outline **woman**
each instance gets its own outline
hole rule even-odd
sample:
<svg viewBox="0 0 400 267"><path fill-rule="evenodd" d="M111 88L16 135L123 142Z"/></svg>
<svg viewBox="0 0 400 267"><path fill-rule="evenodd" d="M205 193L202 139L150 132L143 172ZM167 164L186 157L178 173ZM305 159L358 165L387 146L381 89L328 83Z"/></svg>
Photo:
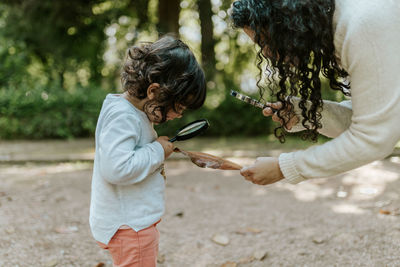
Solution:
<svg viewBox="0 0 400 267"><path fill-rule="evenodd" d="M389 155L400 138L400 5L398 1L360 0L241 0L233 2L231 14L234 26L242 29L260 48L258 55L260 73L263 60L267 63L266 71L270 81L275 82L275 90L272 85L270 91L277 101L269 105L279 111L274 113L270 108L263 109L263 114L282 124L275 131L275 135L284 142L283 129L291 132L304 131L303 137L316 141L318 133L334 139L321 145L312 146L306 150L289 153L282 153L279 158L271 157L258 158L254 165L241 169L241 174L248 180L254 183L263 185L273 183L283 179L292 183L296 183L313 178L327 177L359 167L372 161L382 159ZM339 90L346 96L351 96L351 101L338 102L322 101L320 73L327 78L332 89ZM260 86L260 94L264 94L265 89Z"/></svg>

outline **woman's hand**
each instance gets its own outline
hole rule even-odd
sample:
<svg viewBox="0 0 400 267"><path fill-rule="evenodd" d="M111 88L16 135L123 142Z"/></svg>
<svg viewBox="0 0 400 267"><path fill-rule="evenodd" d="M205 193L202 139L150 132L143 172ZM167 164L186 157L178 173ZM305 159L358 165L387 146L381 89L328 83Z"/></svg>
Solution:
<svg viewBox="0 0 400 267"><path fill-rule="evenodd" d="M259 157L253 165L245 167L241 169L240 174L245 177L245 179L250 181L255 184L264 185L270 184L274 183L283 179L284 177L280 169L279 164L278 158L274 157Z"/></svg>
<svg viewBox="0 0 400 267"><path fill-rule="evenodd" d="M161 144L164 150L164 157L165 159L169 157L173 151L174 147L173 143L168 141L170 139L166 136L160 136L155 140Z"/></svg>
<svg viewBox="0 0 400 267"><path fill-rule="evenodd" d="M276 111L274 114L273 110L269 107L272 107L274 109L279 109L283 106L281 102L276 102L274 103L266 103L266 106L271 106L264 109L263 110L263 115L267 117L272 115L271 119L276 122L279 122L283 126L283 122L278 116ZM285 128L288 130L292 129L292 127L298 123L299 119L296 115L292 109L292 108L289 104L286 110L287 111L281 112L283 116L286 116L288 112L289 114L289 120Z"/></svg>

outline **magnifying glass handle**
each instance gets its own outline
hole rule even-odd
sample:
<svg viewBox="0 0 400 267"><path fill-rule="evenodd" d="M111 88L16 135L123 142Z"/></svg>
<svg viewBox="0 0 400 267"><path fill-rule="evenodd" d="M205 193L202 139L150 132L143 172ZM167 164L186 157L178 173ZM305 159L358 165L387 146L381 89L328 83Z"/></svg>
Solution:
<svg viewBox="0 0 400 267"><path fill-rule="evenodd" d="M276 113L278 110L274 108L269 105L264 104L255 99L252 98L248 96L237 92L233 90L231 90L230 95L244 102L259 108L263 109L267 108L267 107L271 109L273 113Z"/></svg>
<svg viewBox="0 0 400 267"><path fill-rule="evenodd" d="M177 138L176 136L168 140L170 142L174 142L178 139Z"/></svg>

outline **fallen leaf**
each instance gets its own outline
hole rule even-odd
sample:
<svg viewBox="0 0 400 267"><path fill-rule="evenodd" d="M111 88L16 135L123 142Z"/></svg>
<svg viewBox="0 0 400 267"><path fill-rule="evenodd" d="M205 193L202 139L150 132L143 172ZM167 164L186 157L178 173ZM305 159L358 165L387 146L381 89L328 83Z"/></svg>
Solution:
<svg viewBox="0 0 400 267"><path fill-rule="evenodd" d="M106 265L102 262L98 263L95 267L103 267Z"/></svg>
<svg viewBox="0 0 400 267"><path fill-rule="evenodd" d="M58 261L57 260L53 260L48 262L45 264L45 267L54 267L58 265Z"/></svg>
<svg viewBox="0 0 400 267"><path fill-rule="evenodd" d="M303 256L309 255L309 253L305 251L301 251L297 254Z"/></svg>
<svg viewBox="0 0 400 267"><path fill-rule="evenodd" d="M15 228L11 226L5 229L5 230L8 234L12 234L15 233Z"/></svg>
<svg viewBox="0 0 400 267"><path fill-rule="evenodd" d="M161 264L165 262L165 255L163 254L158 254L157 257L157 263Z"/></svg>
<svg viewBox="0 0 400 267"><path fill-rule="evenodd" d="M379 212L380 214L389 215L391 214L391 211L380 209Z"/></svg>
<svg viewBox="0 0 400 267"><path fill-rule="evenodd" d="M250 257L243 258L242 257L239 261L240 264L245 264L250 263L255 260L254 256L248 256Z"/></svg>
<svg viewBox="0 0 400 267"><path fill-rule="evenodd" d="M192 152L183 150L176 147L175 146L174 151L175 152L179 152L189 157L194 164L202 168L208 168L224 170L239 170L243 167L231 161L209 154L201 152Z"/></svg>
<svg viewBox="0 0 400 267"><path fill-rule="evenodd" d="M247 230L248 232L253 233L260 233L263 231L261 230L256 228L248 227Z"/></svg>
<svg viewBox="0 0 400 267"><path fill-rule="evenodd" d="M223 263L220 267L237 267L237 263L233 262L225 262L227 263Z"/></svg>
<svg viewBox="0 0 400 267"><path fill-rule="evenodd" d="M78 231L78 227L74 226L70 226L68 227L59 227L55 228L55 232L62 234L67 234L71 233L76 232Z"/></svg>
<svg viewBox="0 0 400 267"><path fill-rule="evenodd" d="M400 212L398 208L396 209L386 209L388 210L380 209L379 212L380 214L387 215L391 215L395 216L400 215Z"/></svg>
<svg viewBox="0 0 400 267"><path fill-rule="evenodd" d="M235 233L239 234L244 235L248 233L252 233L257 234L262 232L263 231L257 228L248 227L246 228L235 230L237 231Z"/></svg>
<svg viewBox="0 0 400 267"><path fill-rule="evenodd" d="M314 237L312 241L313 241L313 243L317 244L321 244L325 242L325 240L321 237Z"/></svg>
<svg viewBox="0 0 400 267"><path fill-rule="evenodd" d="M219 234L215 234L212 238L212 241L220 245L224 246L228 245L230 241L228 237L224 235Z"/></svg>
<svg viewBox="0 0 400 267"><path fill-rule="evenodd" d="M260 261L264 260L267 256L268 255L267 251L256 251L253 255L255 259Z"/></svg>
<svg viewBox="0 0 400 267"><path fill-rule="evenodd" d="M184 213L183 211L179 212L178 211L175 215L174 213L174 216L181 217L183 217Z"/></svg>

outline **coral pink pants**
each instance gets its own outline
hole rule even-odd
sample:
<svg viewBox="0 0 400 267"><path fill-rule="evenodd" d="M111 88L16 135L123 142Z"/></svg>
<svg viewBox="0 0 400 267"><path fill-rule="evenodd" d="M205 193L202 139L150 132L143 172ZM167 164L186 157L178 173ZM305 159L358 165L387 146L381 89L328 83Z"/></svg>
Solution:
<svg viewBox="0 0 400 267"><path fill-rule="evenodd" d="M132 229L119 229L110 241L108 245L106 245L100 242L97 242L101 248L106 249L110 252L113 261L114 267L156 267L159 239L159 233L156 227L156 224L155 224L147 228L137 232Z"/></svg>

